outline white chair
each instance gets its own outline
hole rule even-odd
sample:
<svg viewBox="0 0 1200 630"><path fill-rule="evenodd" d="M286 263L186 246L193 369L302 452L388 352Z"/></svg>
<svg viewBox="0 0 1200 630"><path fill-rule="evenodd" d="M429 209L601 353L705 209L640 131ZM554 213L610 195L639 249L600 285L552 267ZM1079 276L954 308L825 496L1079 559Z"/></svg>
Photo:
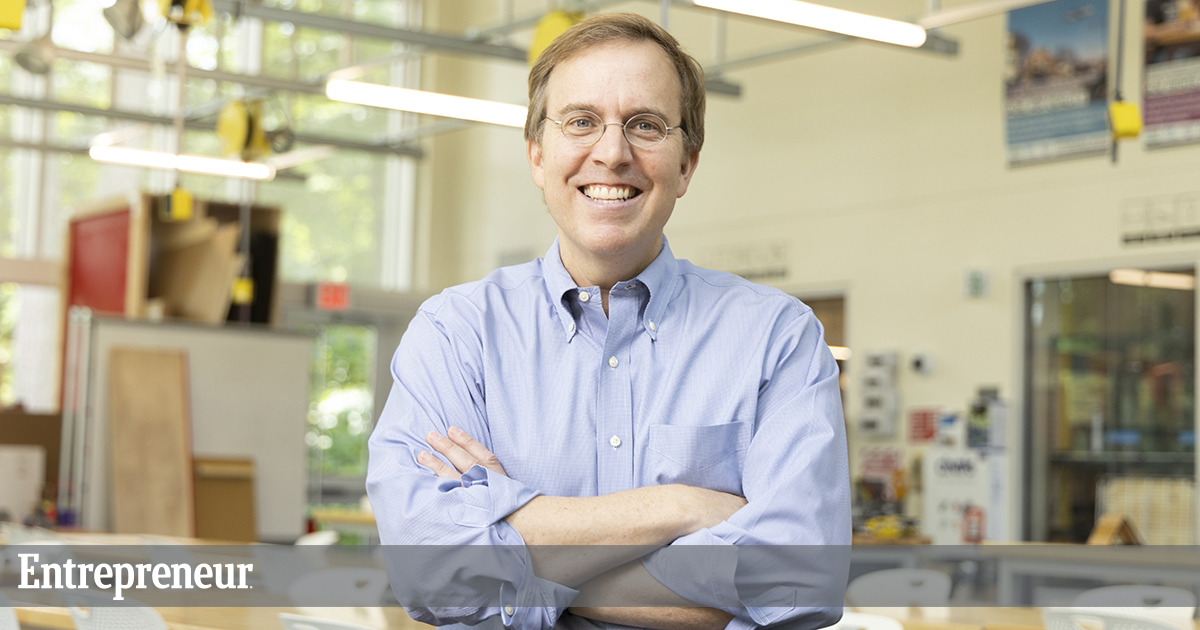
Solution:
<svg viewBox="0 0 1200 630"><path fill-rule="evenodd" d="M1043 624L1046 630L1181 630L1181 626L1160 618L1103 611L1099 609L1047 608L1042 611Z"/></svg>
<svg viewBox="0 0 1200 630"><path fill-rule="evenodd" d="M367 626L337 620L286 613L279 613L278 616L285 630L377 630Z"/></svg>
<svg viewBox="0 0 1200 630"><path fill-rule="evenodd" d="M844 611L842 618L838 623L822 630L904 630L902 623L895 619L881 615Z"/></svg>
<svg viewBox="0 0 1200 630"><path fill-rule="evenodd" d="M161 615L155 610L138 601L126 597L121 606L113 606L112 595L98 592L76 591L63 595L64 600L68 605L76 630L168 630L168 626Z"/></svg>
<svg viewBox="0 0 1200 630"><path fill-rule="evenodd" d="M1072 601L1072 608L1109 609L1115 612L1127 612L1144 614L1155 617L1161 617L1191 619L1194 615L1196 607L1196 595L1192 592L1181 588L1160 586L1126 585L1118 585L1093 589L1083 592Z"/></svg>
<svg viewBox="0 0 1200 630"><path fill-rule="evenodd" d="M305 574L295 579L287 589L288 596L296 606L379 606L389 585L386 572L382 569L362 567L325 568Z"/></svg>
<svg viewBox="0 0 1200 630"><path fill-rule="evenodd" d="M935 570L923 569L900 568L877 571L862 575L849 583L846 593L846 600L855 607L906 606L944 606L948 604L951 587L950 577L946 574Z"/></svg>
<svg viewBox="0 0 1200 630"><path fill-rule="evenodd" d="M4 594L0 591L0 630L20 630L19 623L15 613L10 603Z"/></svg>

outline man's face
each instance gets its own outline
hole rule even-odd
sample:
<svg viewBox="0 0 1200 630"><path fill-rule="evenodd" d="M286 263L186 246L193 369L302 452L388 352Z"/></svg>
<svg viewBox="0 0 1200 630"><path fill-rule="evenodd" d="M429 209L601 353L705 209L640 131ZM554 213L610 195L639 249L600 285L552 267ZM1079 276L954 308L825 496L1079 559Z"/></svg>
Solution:
<svg viewBox="0 0 1200 630"><path fill-rule="evenodd" d="M540 144L530 140L527 149L534 182L544 191L547 206L558 227L560 251L565 264L618 260L647 266L659 252L662 232L677 199L684 195L699 157L685 154L680 130L671 130L662 143L650 149L631 146L617 125L608 125L600 140L591 146L580 146L564 137L557 124L546 121ZM671 128L681 124L681 83L666 53L655 43L619 41L590 48L554 68L547 83L547 118L561 121L566 113L579 109L594 112L606 123L623 123L640 112L657 114Z"/></svg>

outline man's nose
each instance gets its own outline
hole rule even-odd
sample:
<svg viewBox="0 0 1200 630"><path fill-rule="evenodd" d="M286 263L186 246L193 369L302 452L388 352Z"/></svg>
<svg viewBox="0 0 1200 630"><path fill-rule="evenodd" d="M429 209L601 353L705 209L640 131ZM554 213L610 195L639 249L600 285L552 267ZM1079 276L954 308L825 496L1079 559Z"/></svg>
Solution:
<svg viewBox="0 0 1200 630"><path fill-rule="evenodd" d="M623 125L616 123L606 123L604 132L592 149L592 158L596 161L604 164L610 168L632 161L632 147L625 137Z"/></svg>

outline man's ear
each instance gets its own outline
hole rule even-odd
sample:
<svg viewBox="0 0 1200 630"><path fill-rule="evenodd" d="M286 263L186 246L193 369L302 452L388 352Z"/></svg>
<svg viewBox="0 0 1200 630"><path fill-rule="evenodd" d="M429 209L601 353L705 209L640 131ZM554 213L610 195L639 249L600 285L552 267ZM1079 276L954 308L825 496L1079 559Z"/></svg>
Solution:
<svg viewBox="0 0 1200 630"><path fill-rule="evenodd" d="M698 151L689 155L681 164L681 171L677 194L677 198L681 198L686 192L691 179L698 165L699 157Z"/></svg>
<svg viewBox="0 0 1200 630"><path fill-rule="evenodd" d="M545 190L545 184L542 154L542 149L538 141L532 139L527 141L527 156L533 180L535 184L541 189Z"/></svg>

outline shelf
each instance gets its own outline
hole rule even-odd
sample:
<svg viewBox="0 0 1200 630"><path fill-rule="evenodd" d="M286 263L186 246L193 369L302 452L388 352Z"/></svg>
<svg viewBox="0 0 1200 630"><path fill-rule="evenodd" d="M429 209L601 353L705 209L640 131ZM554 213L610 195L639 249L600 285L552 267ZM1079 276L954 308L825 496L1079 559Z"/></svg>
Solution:
<svg viewBox="0 0 1200 630"><path fill-rule="evenodd" d="M1095 452L1087 451L1061 451L1050 454L1051 462L1062 463L1107 464L1112 463L1178 464L1195 462L1195 454L1191 452L1155 452L1109 451Z"/></svg>

